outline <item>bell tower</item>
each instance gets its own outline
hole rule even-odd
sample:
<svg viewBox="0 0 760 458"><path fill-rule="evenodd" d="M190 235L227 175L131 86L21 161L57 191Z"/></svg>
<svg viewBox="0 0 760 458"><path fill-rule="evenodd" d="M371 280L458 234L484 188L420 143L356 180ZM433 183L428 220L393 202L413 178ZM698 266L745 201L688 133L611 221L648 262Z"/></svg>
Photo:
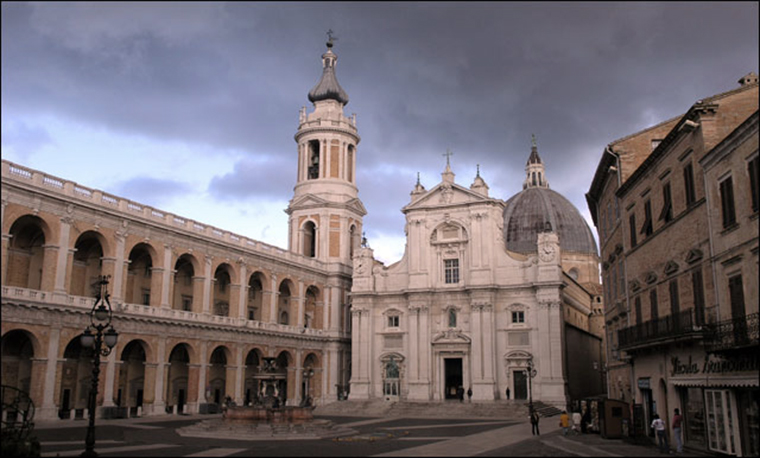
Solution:
<svg viewBox="0 0 760 458"><path fill-rule="evenodd" d="M357 145L360 141L356 125L356 114L346 118L343 111L348 102L348 96L337 80L335 70L337 55L332 51L333 41L332 32L328 32L327 50L322 56L323 71L320 80L309 93L308 97L314 108L309 114L305 106L300 110L298 130L295 135L298 154L297 180L293 196L286 211L289 216L289 251L331 263L339 263L352 266L351 258L360 245L362 230L362 218L367 212L358 196L356 180Z"/></svg>

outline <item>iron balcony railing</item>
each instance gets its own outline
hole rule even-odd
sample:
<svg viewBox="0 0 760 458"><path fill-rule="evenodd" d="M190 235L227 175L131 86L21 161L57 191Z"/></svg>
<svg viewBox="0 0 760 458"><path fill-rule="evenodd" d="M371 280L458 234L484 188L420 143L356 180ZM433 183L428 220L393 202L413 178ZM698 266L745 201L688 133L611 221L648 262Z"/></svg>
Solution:
<svg viewBox="0 0 760 458"><path fill-rule="evenodd" d="M634 348L655 345L690 336L701 336L701 330L704 323L704 317L695 318L693 309L689 309L673 315L670 315L638 324L618 331L619 350L629 350Z"/></svg>
<svg viewBox="0 0 760 458"><path fill-rule="evenodd" d="M760 313L755 313L749 315L719 322L708 326L706 330L704 345L706 350L711 352L749 347L758 345L760 340Z"/></svg>

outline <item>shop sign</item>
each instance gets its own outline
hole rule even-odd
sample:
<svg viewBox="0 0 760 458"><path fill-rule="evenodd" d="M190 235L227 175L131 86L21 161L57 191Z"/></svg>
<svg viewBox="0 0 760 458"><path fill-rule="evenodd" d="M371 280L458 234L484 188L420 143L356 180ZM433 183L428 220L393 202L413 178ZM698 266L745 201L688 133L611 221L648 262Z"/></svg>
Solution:
<svg viewBox="0 0 760 458"><path fill-rule="evenodd" d="M671 376L705 373L703 374L716 374L736 372L758 371L758 358L747 356L729 359L722 358L712 355L706 354L702 362L693 360L690 354L687 361L683 361L677 356L671 357Z"/></svg>
<svg viewBox="0 0 760 458"><path fill-rule="evenodd" d="M650 389L650 378L646 377L648 378L639 378L638 381L638 388L643 389Z"/></svg>

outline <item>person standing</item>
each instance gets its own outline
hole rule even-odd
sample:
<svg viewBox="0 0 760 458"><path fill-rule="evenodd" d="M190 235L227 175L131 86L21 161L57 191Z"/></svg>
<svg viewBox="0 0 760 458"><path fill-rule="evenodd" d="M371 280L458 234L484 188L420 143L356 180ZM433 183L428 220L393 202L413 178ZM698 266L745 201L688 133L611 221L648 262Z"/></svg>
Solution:
<svg viewBox="0 0 760 458"><path fill-rule="evenodd" d="M530 419L532 427L532 435L540 435L539 426L540 417L539 416L536 410L532 410L530 415Z"/></svg>
<svg viewBox="0 0 760 458"><path fill-rule="evenodd" d="M471 387L469 387L467 391L468 401L469 402L471 403L471 399L473 394Z"/></svg>
<svg viewBox="0 0 760 458"><path fill-rule="evenodd" d="M669 449L666 434L666 429L665 422L655 413L651 426L655 431L658 441L658 445L661 453L668 453Z"/></svg>
<svg viewBox="0 0 760 458"><path fill-rule="evenodd" d="M508 386L506 389L506 399L509 400L510 398L510 389Z"/></svg>
<svg viewBox="0 0 760 458"><path fill-rule="evenodd" d="M569 417L566 411L564 410L563 410L560 416L560 427L562 427L563 432L563 436L566 436L568 431L569 425Z"/></svg>
<svg viewBox="0 0 760 458"><path fill-rule="evenodd" d="M672 422L673 434L675 439L676 445L676 449L677 453L683 453L683 446L681 433L682 429L682 423L683 419L678 408L674 409L674 414Z"/></svg>

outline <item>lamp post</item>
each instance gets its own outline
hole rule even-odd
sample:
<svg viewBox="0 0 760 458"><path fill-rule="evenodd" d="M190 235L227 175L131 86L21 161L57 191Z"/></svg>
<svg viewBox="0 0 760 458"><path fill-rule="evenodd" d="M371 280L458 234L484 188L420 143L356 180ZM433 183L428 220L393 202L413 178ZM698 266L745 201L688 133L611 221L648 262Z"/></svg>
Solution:
<svg viewBox="0 0 760 458"><path fill-rule="evenodd" d="M533 365L533 360L532 355L527 364L527 373L529 381L529 410L532 416L534 410L532 398L532 379L537 375L537 371Z"/></svg>
<svg viewBox="0 0 760 458"><path fill-rule="evenodd" d="M310 367L308 367L303 369L303 377L305 381L305 390L303 402L303 406L310 406L311 404L309 393L310 393L309 385L310 379L314 374L314 370Z"/></svg>
<svg viewBox="0 0 760 458"><path fill-rule="evenodd" d="M117 342L118 334L111 325L112 317L112 310L107 289L110 276L101 276L99 282L99 290L96 296L96 300L90 313L91 323L80 337L80 341L83 348L91 348L93 353L92 386L88 398L89 421L85 442L86 449L80 456L87 457L95 457L99 455L94 451L95 439L95 428L96 406L100 368L100 356L108 356Z"/></svg>

